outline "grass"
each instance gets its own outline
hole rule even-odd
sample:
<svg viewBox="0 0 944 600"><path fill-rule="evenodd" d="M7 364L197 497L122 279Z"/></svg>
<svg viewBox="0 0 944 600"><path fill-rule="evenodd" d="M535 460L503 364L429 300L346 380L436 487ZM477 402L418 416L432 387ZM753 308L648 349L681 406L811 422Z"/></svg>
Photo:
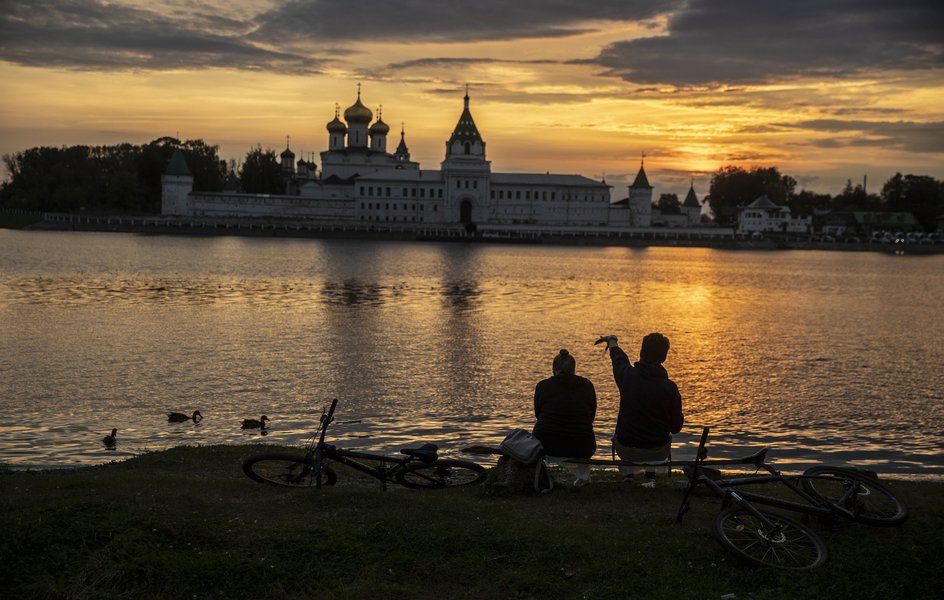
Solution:
<svg viewBox="0 0 944 600"><path fill-rule="evenodd" d="M944 484L895 480L890 485L908 501L912 516L903 526L883 530L849 522L811 523L827 542L831 556L824 568L794 574L750 567L729 556L712 537L711 524L720 504L713 498L698 496L681 526L673 522L681 494L669 484L649 491L598 473L592 486L574 490L562 476L553 493L528 496L502 496L483 486L440 491L380 490L377 482L353 479L342 469L338 487L321 490L288 490L254 483L241 473L240 462L260 447L219 446L177 448L107 465L67 471L0 474L0 598L476 598L755 598L932 598L941 589L944 548Z"/></svg>
<svg viewBox="0 0 944 600"><path fill-rule="evenodd" d="M37 213L23 214L4 213L0 212L0 229L6 228L9 229L22 229L39 222L43 220L42 215Z"/></svg>

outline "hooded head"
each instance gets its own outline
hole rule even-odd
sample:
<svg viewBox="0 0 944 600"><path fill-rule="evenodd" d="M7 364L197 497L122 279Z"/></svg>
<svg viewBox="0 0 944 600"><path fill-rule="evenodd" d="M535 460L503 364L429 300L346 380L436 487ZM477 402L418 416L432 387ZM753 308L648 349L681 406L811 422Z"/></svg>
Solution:
<svg viewBox="0 0 944 600"><path fill-rule="evenodd" d="M660 364L665 361L670 345L668 338L660 333L650 333L643 338L640 353L640 361Z"/></svg>

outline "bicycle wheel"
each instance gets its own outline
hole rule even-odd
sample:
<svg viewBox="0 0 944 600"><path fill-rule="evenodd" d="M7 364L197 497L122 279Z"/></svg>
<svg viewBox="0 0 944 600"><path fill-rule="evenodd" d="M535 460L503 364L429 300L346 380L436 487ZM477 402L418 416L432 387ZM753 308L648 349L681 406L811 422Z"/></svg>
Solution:
<svg viewBox="0 0 944 600"><path fill-rule="evenodd" d="M246 475L257 482L289 487L311 487L316 485L313 466L304 456L285 453L266 453L252 456L244 461L243 470ZM336 473L326 465L322 464L322 483L328 485L334 485L337 480Z"/></svg>
<svg viewBox="0 0 944 600"><path fill-rule="evenodd" d="M479 484L486 479L486 470L478 464L466 461L449 459L441 459L430 463L415 462L410 464L396 475L396 482L408 488L438 488Z"/></svg>
<svg viewBox="0 0 944 600"><path fill-rule="evenodd" d="M802 488L811 495L832 506L840 513L858 522L879 526L895 526L905 521L908 515L907 506L891 490L873 478L849 469L826 466L816 466L805 471L802 480Z"/></svg>
<svg viewBox="0 0 944 600"><path fill-rule="evenodd" d="M803 570L818 567L826 561L828 554L825 543L811 530L797 521L778 514L762 512L766 519L772 523L773 527L765 525L762 520L743 508L732 508L719 514L714 523L715 532L721 544L739 558L753 565L772 567L791 570Z"/></svg>

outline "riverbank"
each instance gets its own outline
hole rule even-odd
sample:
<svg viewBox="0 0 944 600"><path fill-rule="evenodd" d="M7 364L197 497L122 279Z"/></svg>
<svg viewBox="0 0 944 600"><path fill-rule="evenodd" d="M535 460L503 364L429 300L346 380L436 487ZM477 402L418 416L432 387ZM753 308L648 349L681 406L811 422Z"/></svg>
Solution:
<svg viewBox="0 0 944 600"><path fill-rule="evenodd" d="M575 490L564 481L550 494L514 497L493 495L484 487L425 492L393 488L383 493L375 483L356 481L342 471L339 486L322 490L285 490L252 482L241 473L240 462L259 446L180 447L102 466L43 473L1 474L0 560L6 573L0 581L0 596L12 598L68 597L73 598L470 598L755 598L932 598L939 591L938 560L944 551L944 484L893 480L888 483L908 501L912 516L901 528L880 529L847 522L810 523L828 544L831 559L818 570L796 573L761 570L740 564L712 539L711 524L720 507L716 498L697 497L681 526L673 521L682 494L669 484L650 491L599 474L591 486Z"/></svg>
<svg viewBox="0 0 944 600"><path fill-rule="evenodd" d="M114 232L156 235L230 236L452 242L467 243L644 247L693 247L732 250L798 250L863 251L897 254L944 254L944 244L895 244L814 240L810 236L788 235L772 235L759 239L733 233L730 229L716 228L688 229L662 228L581 231L570 228L544 229L481 227L471 232L460 226L418 226L413 224L381 223L323 223L285 219L222 219L178 218L154 216L36 214L26 215L0 214L0 227L34 230Z"/></svg>

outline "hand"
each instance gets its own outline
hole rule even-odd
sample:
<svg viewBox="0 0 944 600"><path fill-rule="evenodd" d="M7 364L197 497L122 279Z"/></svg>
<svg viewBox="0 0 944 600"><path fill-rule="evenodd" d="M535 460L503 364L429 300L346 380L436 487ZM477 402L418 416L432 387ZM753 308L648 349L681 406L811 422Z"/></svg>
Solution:
<svg viewBox="0 0 944 600"><path fill-rule="evenodd" d="M602 343L606 343L606 347L607 349L615 347L618 345L618 340L617 336L611 335L603 335L593 344L597 345Z"/></svg>

